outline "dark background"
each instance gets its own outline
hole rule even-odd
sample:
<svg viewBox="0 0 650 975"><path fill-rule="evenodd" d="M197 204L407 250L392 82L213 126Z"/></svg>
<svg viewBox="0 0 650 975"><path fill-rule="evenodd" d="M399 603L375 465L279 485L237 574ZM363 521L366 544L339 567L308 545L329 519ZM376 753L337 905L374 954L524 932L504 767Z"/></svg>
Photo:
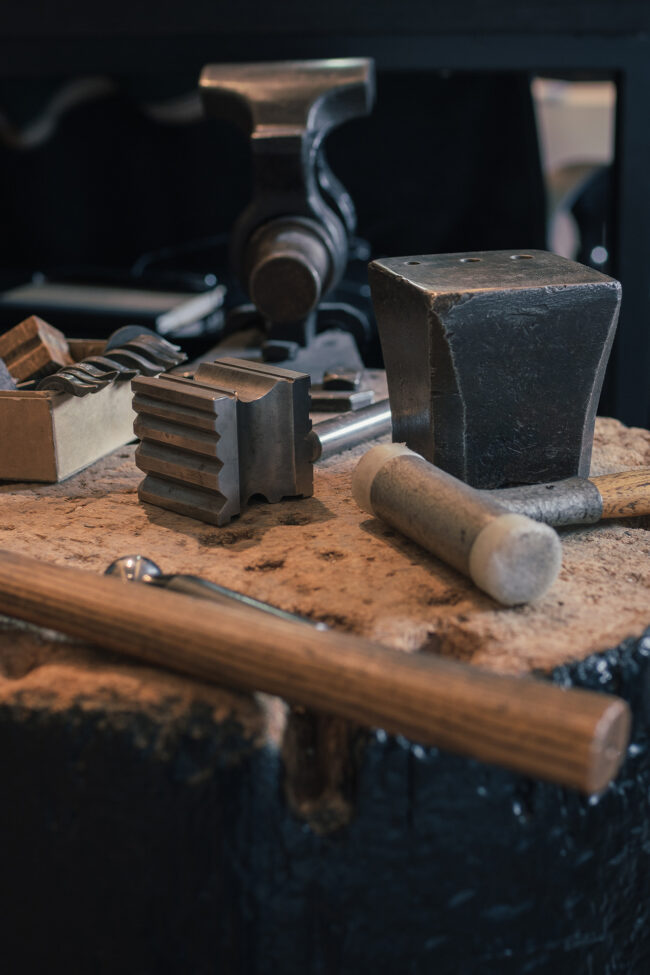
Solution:
<svg viewBox="0 0 650 975"><path fill-rule="evenodd" d="M152 120L150 109L194 91L201 67L208 61L373 55L378 63L378 102L371 118L349 123L328 137L327 150L333 169L352 193L359 212L359 232L370 240L374 255L545 246L545 203L528 82L532 73L581 78L613 78L618 86L617 162L612 175L612 198L604 203L612 273L624 283L623 311L600 410L641 426L650 421L650 299L645 277L650 260L650 192L647 188L650 145L648 32L650 5L643 2L427 2L285 3L117 2L110 5L12 3L4 3L0 28L0 106L4 139L0 146L0 273L7 284L37 270L83 265L130 266L145 252L217 235L222 243L195 255L194 260L223 275L227 266L223 238L248 196L248 156L243 138L218 123L198 119L177 124ZM71 80L88 77L110 79L112 90L60 114L50 138L31 149L17 148L12 136L33 124Z"/></svg>
<svg viewBox="0 0 650 975"><path fill-rule="evenodd" d="M0 205L5 233L0 241L0 262L5 269L29 269L81 263L129 266L145 251L227 231L246 202L249 190L249 150L243 135L223 123L204 119L176 124L154 121L142 109L187 94L197 87L198 76L155 75L116 79L116 90L79 105L60 116L50 137L34 148L0 147ZM326 140L331 165L357 203L360 234L370 240L374 254L427 253L449 250L539 247L544 245L544 199L532 108L526 77L494 74L479 81L467 74L444 78L431 71L379 73L376 108L370 117L347 123ZM28 80L0 83L0 98L15 130L32 125L66 81Z"/></svg>

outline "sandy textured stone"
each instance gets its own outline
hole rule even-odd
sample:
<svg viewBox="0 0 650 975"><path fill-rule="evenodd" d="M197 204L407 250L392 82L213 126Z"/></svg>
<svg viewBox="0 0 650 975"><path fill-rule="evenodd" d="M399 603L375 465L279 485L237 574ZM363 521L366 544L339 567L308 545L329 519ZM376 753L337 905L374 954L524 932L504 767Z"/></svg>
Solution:
<svg viewBox="0 0 650 975"><path fill-rule="evenodd" d="M405 651L425 650L457 658L500 672L542 671L616 644L627 636L640 634L650 621L650 532L647 518L563 530L564 560L559 580L538 604L512 609L502 608L472 587L471 583L408 540L359 510L350 495L350 474L365 446L332 458L316 467L314 498L277 504L255 503L229 526L217 528L138 502L136 490L142 475L133 464L133 446L128 446L60 485L1 485L0 547L99 573L117 556L139 552L156 560L166 572L189 572ZM173 699L178 708L197 696L213 705L217 714L243 706L252 735L267 734L279 719L256 701L170 675L60 639L52 641L40 631L5 621L0 632L0 700L21 691L30 702L58 695L118 708L120 702L137 700L145 709ZM650 464L650 431L627 429L614 420L598 420L592 469L597 473Z"/></svg>
<svg viewBox="0 0 650 975"><path fill-rule="evenodd" d="M0 725L4 736L3 875L10 879L3 934L4 958L14 951L23 968L41 971L54 950L70 971L159 970L242 970L268 971L309 970L313 959L330 959L336 970L363 970L369 959L381 971L399 971L405 957L426 968L433 956L449 972L473 933L473 954L504 967L504 944L512 945L516 958L551 957L556 966L576 951L576 929L600 966L613 958L647 958L644 927L635 922L643 882L648 772L643 696L647 660L644 650L606 662L604 687L626 696L639 719L625 774L604 796L590 800L390 736L358 734L350 723L284 705L263 695L242 695L160 670L0 617ZM650 519L566 530L563 575L539 606L502 610L456 573L360 511L349 496L351 470L364 447L317 466L314 499L255 505L230 525L220 529L139 503L131 446L59 486L0 485L0 547L99 573L118 555L141 551L170 572L190 571L405 650L425 648L501 671L519 672L580 658L642 631L650 620L648 553ZM599 472L650 464L650 433L599 420L593 468ZM530 896L531 878L548 862L562 896L550 921L540 929L538 901ZM44 919L44 936L33 938L33 917ZM351 823L332 838L317 836ZM611 938L602 942L603 918Z"/></svg>
<svg viewBox="0 0 650 975"><path fill-rule="evenodd" d="M134 446L123 448L76 476L58 485L0 484L0 547L98 573L120 555L140 553L154 559L165 572L189 572L401 650L440 653L499 672L546 671L641 633L650 621L650 518L563 531L564 561L559 580L538 604L514 609L501 608L449 567L357 508L350 495L351 473L366 445L316 465L314 498L255 504L222 529L138 502L137 487L142 475L133 462ZM264 694L246 695L173 674L0 616L0 702L17 720L38 714L85 714L89 720L142 739L142 752L165 760L182 739L185 756L197 713L206 716L215 751L228 763L265 744L281 751L286 772L282 785L290 806L318 832L334 830L350 819L356 762L355 730L348 722L304 713ZM593 471L600 473L650 464L650 432L626 429L614 420L598 420ZM148 739L139 730L141 719L148 721ZM374 377L378 389L384 377Z"/></svg>

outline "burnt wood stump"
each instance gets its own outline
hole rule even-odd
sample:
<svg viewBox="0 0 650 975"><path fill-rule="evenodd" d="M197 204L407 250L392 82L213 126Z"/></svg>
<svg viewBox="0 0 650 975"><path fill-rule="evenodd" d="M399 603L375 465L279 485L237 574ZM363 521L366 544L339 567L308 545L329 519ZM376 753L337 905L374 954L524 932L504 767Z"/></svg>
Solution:
<svg viewBox="0 0 650 975"><path fill-rule="evenodd" d="M4 879L0 928L5 971L41 972L56 959L61 971L158 973L341 973L438 973L641 972L650 947L646 920L650 895L650 828L646 808L650 779L647 698L650 632L643 637L554 672L555 681L615 691L630 700L637 720L633 740L622 774L602 797L590 799L377 732L356 741L355 777L347 796L356 808L349 825L321 836L288 807L281 748L255 744L241 719L216 720L209 704L196 701L174 720L134 710L114 715L79 704L60 711L15 704L0 707L0 745L3 756L0 867Z"/></svg>

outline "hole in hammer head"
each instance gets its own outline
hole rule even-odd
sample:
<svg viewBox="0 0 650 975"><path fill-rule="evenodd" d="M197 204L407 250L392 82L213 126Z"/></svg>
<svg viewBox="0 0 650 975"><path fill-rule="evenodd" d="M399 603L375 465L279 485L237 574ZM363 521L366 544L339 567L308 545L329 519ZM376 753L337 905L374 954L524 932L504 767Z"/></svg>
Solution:
<svg viewBox="0 0 650 975"><path fill-rule="evenodd" d="M460 259L460 263L471 263L480 262L482 258L472 257L465 257Z"/></svg>
<svg viewBox="0 0 650 975"><path fill-rule="evenodd" d="M417 261L409 261L404 263L410 266L419 265L420 265L421 262Z"/></svg>
<svg viewBox="0 0 650 975"><path fill-rule="evenodd" d="M511 259L516 261L519 260L524 260L533 259L533 256L528 254L513 254L515 255L511 255Z"/></svg>

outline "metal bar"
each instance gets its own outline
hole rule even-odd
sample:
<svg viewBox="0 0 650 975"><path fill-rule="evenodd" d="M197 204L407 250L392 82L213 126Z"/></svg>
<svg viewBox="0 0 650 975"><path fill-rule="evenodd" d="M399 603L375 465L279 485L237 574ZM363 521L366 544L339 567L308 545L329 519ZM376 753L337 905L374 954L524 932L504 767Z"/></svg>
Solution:
<svg viewBox="0 0 650 975"><path fill-rule="evenodd" d="M322 421L314 425L312 432L313 452L312 461L321 460L392 431L390 405L388 400L383 400L359 410L343 414L330 420Z"/></svg>

